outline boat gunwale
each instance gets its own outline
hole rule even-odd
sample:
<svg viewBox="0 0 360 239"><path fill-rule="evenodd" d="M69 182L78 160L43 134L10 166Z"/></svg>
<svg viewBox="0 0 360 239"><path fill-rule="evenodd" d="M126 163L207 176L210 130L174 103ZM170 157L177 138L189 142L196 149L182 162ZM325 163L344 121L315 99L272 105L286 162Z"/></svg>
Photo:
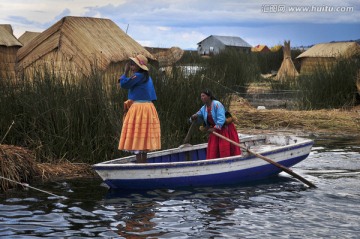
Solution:
<svg viewBox="0 0 360 239"><path fill-rule="evenodd" d="M254 155L248 154L246 155L240 155L214 159L208 160L187 161L173 162L135 163L131 161L123 162L135 156L130 156L123 158L116 159L99 163L92 166L96 170L109 170L128 169L132 170L162 168L188 167L206 165L231 163L239 161L251 160L258 157ZM273 148L269 149L259 152L263 156L275 154L285 151L293 150L310 146L314 144L313 140L304 138L296 137L302 139L302 141L293 144L285 145L278 146L278 148ZM202 148L207 143L195 145L187 148L185 148L190 150L181 151L179 152L184 152L193 150L195 146L197 148ZM174 148L172 149L164 150L161 152L173 151L180 150L185 149ZM109 163L112 162L116 162L116 161L120 163ZM249 141L255 141L253 140L246 140ZM261 138L257 140L262 140Z"/></svg>
<svg viewBox="0 0 360 239"><path fill-rule="evenodd" d="M185 145L182 145L176 148L165 149L163 150L155 151L148 153L148 156L154 157L161 156L168 154L170 154L190 151L207 147L207 143L199 143L201 144L191 145L183 147L181 147ZM274 135L244 135L242 134L240 138L242 144L249 141L259 141L263 140L266 141L267 137L270 136L276 136ZM120 164L129 163L128 161L135 161L135 157L134 155L130 155L130 156L123 157L110 160L95 164L95 165L100 164L111 164L111 162L121 161L125 161Z"/></svg>

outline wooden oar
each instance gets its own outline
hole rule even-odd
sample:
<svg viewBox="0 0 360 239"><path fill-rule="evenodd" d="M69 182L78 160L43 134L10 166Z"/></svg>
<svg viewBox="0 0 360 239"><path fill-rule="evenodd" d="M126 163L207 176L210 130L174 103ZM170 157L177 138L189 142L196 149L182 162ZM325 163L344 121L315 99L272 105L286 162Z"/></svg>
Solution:
<svg viewBox="0 0 360 239"><path fill-rule="evenodd" d="M216 132L211 132L215 135L233 144L234 145L239 147L245 150L251 154L268 162L279 168L285 172L289 174L298 179L309 186L309 187L316 188L316 186L312 183L307 180L294 172L288 168L262 155L252 151L251 150L232 140Z"/></svg>
<svg viewBox="0 0 360 239"><path fill-rule="evenodd" d="M190 139L192 134L193 134L193 132L196 128L197 124L196 121L193 121L191 124L191 125L183 142L183 144L179 146L181 148L185 146L188 146L189 144Z"/></svg>

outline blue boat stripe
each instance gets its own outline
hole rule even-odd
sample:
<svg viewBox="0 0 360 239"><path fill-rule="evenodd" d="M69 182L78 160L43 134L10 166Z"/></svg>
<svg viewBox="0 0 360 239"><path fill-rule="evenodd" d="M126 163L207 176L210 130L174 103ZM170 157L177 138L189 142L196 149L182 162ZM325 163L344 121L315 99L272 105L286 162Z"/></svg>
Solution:
<svg viewBox="0 0 360 239"><path fill-rule="evenodd" d="M207 175L203 175L180 177L164 178L142 179L131 179L123 180L125 179L117 180L104 180L111 188L132 189L144 189L165 188L172 189L170 188L207 186L210 185L236 184L259 180L272 176L276 175L282 171L275 166L271 164L266 164L264 165L255 167L248 169L244 169L231 172L227 172L215 174ZM278 162L285 166L290 167L301 161L306 158L308 154L296 157L285 160Z"/></svg>

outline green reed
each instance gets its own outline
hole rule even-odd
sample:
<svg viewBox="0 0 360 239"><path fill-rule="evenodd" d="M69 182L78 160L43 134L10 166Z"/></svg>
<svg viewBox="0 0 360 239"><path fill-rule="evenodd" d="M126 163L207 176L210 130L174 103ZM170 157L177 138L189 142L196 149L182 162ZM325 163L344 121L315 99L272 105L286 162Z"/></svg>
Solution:
<svg viewBox="0 0 360 239"><path fill-rule="evenodd" d="M282 50L278 50L280 51L272 52L255 52L251 53L255 58L260 69L260 72L263 74L271 73L272 71L276 71L280 68L283 58L283 54Z"/></svg>
<svg viewBox="0 0 360 239"><path fill-rule="evenodd" d="M41 72L35 72L31 79L24 78L16 82L6 79L0 79L1 92L0 99L0 136L4 136L12 121L16 122L2 143L24 146L33 150L38 160L45 162L57 162L63 160L75 162L95 163L128 154L116 150L122 126L123 104L127 96L127 91L119 87L117 80L121 72L112 78L105 80L103 75L95 71L88 77L56 76L53 70L46 70ZM207 88L213 91L214 95L228 107L230 102L226 94L245 91L248 83L257 76L257 66L247 54L236 54L227 52L208 59L198 59L197 64L193 61L188 64L174 65L171 72L164 73L152 67L150 73L153 79L158 99L155 103L161 123L162 140L162 149L181 146L190 126L189 117L200 109L202 105L200 94L203 89ZM193 134L190 143L206 142L207 135L198 131Z"/></svg>
<svg viewBox="0 0 360 239"><path fill-rule="evenodd" d="M284 55L283 51L281 49L275 52L253 52L251 53L255 59L260 71L260 73L265 74L270 73L273 71L278 71L283 61ZM291 50L291 58L294 59L302 52L299 50ZM298 71L300 67L300 63L297 60L293 60L295 66Z"/></svg>
<svg viewBox="0 0 360 239"><path fill-rule="evenodd" d="M333 66L329 67L319 64L316 67L314 71L310 74L305 75L301 74L297 81L299 89L299 93L297 97L300 109L321 109L338 108L352 106L356 103L356 77L360 68L360 57L349 59L339 59Z"/></svg>
<svg viewBox="0 0 360 239"><path fill-rule="evenodd" d="M119 127L120 102L110 102L100 75L92 75L91 77L76 79L58 77L46 70L44 74L34 73L33 80L24 78L16 84L2 81L2 85L6 87L6 94L1 96L1 136L7 124L13 120L15 124L6 139L6 143L24 146L34 150L38 159L48 162L62 160L91 162L99 158L112 157L118 135Z"/></svg>
<svg viewBox="0 0 360 239"><path fill-rule="evenodd" d="M230 51L225 51L209 59L203 72L205 78L210 80L209 83L212 87L217 92L221 94L232 92L233 93L245 93L249 84L250 83L257 80L259 76L259 68L255 56L251 54L244 53L228 50Z"/></svg>

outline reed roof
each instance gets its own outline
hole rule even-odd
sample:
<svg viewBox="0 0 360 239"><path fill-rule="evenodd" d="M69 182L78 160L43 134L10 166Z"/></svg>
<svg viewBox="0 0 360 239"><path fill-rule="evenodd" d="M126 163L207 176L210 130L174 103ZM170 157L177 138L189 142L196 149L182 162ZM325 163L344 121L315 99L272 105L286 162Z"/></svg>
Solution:
<svg viewBox="0 0 360 239"><path fill-rule="evenodd" d="M143 47L129 36L112 21L108 19L85 17L78 17L68 16L63 18L46 30L37 36L28 44L18 50L18 58L20 66L24 68L52 52L56 52L56 55L61 55L66 57L68 61L72 61L76 65L80 67L92 65L96 59L98 69L104 70L108 67L110 63L128 60L128 57L141 53L151 60L155 58Z"/></svg>
<svg viewBox="0 0 360 239"><path fill-rule="evenodd" d="M270 52L270 49L265 45L258 45L256 46L251 48L251 51L254 52Z"/></svg>
<svg viewBox="0 0 360 239"><path fill-rule="evenodd" d="M334 43L327 43L317 44L313 46L298 56L297 59L308 57L330 57L334 58L343 57L350 57L356 54L360 54L360 46L358 43L354 42L338 42Z"/></svg>
<svg viewBox="0 0 360 239"><path fill-rule="evenodd" d="M22 45L13 34L13 32L12 28L10 24L0 24L0 46L4 46L8 47L17 46L21 47Z"/></svg>
<svg viewBox="0 0 360 239"><path fill-rule="evenodd" d="M23 45L24 46L26 45L32 40L36 37L42 33L40 32L35 32L27 31L21 35L18 39Z"/></svg>
<svg viewBox="0 0 360 239"><path fill-rule="evenodd" d="M153 53L154 57L158 60L160 66L170 66L174 64L178 61L180 60L184 53L184 52L185 51L178 47L172 47L170 48L162 51L156 52L158 53Z"/></svg>

